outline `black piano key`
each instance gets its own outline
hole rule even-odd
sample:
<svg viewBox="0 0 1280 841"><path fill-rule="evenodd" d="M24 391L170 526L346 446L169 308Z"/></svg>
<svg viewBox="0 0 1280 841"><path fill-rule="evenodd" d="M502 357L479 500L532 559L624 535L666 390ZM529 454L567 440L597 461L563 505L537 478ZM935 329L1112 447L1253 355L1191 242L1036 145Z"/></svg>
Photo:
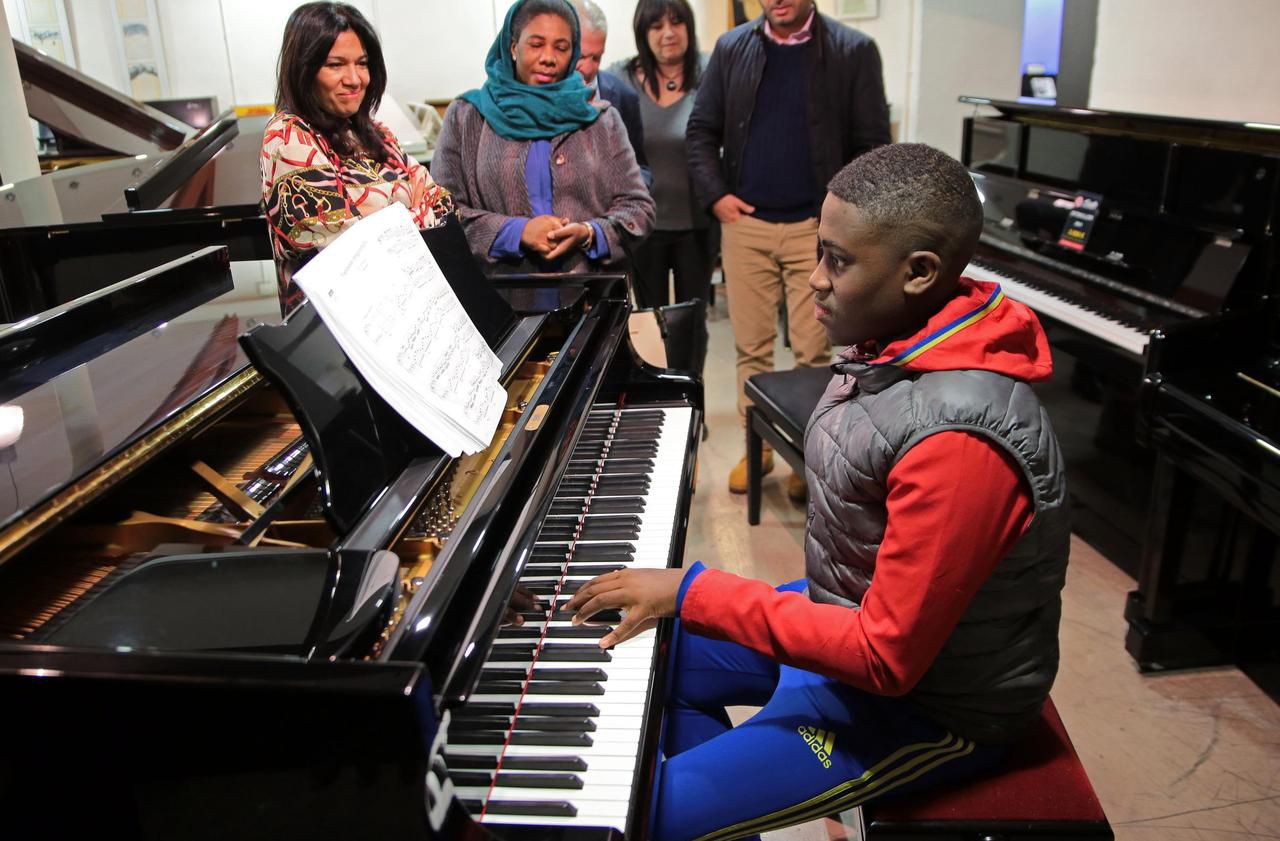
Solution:
<svg viewBox="0 0 1280 841"><path fill-rule="evenodd" d="M544 646L538 657L540 662L608 662L612 660L612 656L610 652L592 644L549 643Z"/></svg>
<svg viewBox="0 0 1280 841"><path fill-rule="evenodd" d="M460 714L499 715L514 715L516 707L514 702L509 703L503 702L470 702L461 707Z"/></svg>
<svg viewBox="0 0 1280 841"><path fill-rule="evenodd" d="M640 532L640 525L613 523L605 521L592 522L589 518L579 533L579 540L633 540L638 539Z"/></svg>
<svg viewBox="0 0 1280 841"><path fill-rule="evenodd" d="M547 634L547 639L552 640L575 639L599 639L606 635L611 629L606 626L581 625L579 626L564 626L549 628Z"/></svg>
<svg viewBox="0 0 1280 841"><path fill-rule="evenodd" d="M607 673L598 669L571 669L551 667L536 667L531 678L527 678L527 669L493 668L486 668L481 671L480 680L489 683L503 683L522 684L527 679L538 681L568 681L607 680Z"/></svg>
<svg viewBox="0 0 1280 841"><path fill-rule="evenodd" d="M499 681L481 681L477 683L475 693L483 695L500 695L519 696L523 693L527 695L603 695L605 690L600 683L588 680L576 681L548 681L536 680L528 683Z"/></svg>
<svg viewBox="0 0 1280 841"><path fill-rule="evenodd" d="M635 545L629 542L608 542L588 545L581 545L575 546L572 557L573 562L587 562L594 561L615 562L624 561L629 562L634 559Z"/></svg>
<svg viewBox="0 0 1280 841"><path fill-rule="evenodd" d="M576 702L542 702L527 702L521 705L522 714L543 716L596 717L600 716L600 710L595 704ZM587 671L598 671L596 670L583 670Z"/></svg>
<svg viewBox="0 0 1280 841"><path fill-rule="evenodd" d="M603 686L599 682L584 681L580 682L568 681L536 681L529 683L525 691L527 695L603 695L605 691Z"/></svg>
<svg viewBox="0 0 1280 841"><path fill-rule="evenodd" d="M449 772L449 777L455 786L480 787L488 787L494 778L491 772L464 770L455 770L451 768Z"/></svg>
<svg viewBox="0 0 1280 841"><path fill-rule="evenodd" d="M578 732L551 732L518 730L510 734L510 745L531 746L577 747L582 748L591 747L595 742L589 734Z"/></svg>
<svg viewBox="0 0 1280 841"><path fill-rule="evenodd" d="M515 731L520 732L567 732L582 733L596 730L595 723L588 718L577 718L561 716L542 717L526 715L522 712L515 724ZM510 729L511 721L508 716L493 716L463 715L450 720L450 733L468 733Z"/></svg>
<svg viewBox="0 0 1280 841"><path fill-rule="evenodd" d="M652 472L655 461L651 458L635 458L624 455L610 455L602 459L576 460L571 459L568 470L573 470L574 466L582 467L600 468L606 477L612 474L634 476L641 473L648 474Z"/></svg>
<svg viewBox="0 0 1280 841"><path fill-rule="evenodd" d="M622 621L621 612L618 610L604 610L597 613L586 621L593 624L616 625ZM550 615L551 621L563 621L567 622L572 620L574 613L562 610L558 610Z"/></svg>
<svg viewBox="0 0 1280 841"><path fill-rule="evenodd" d="M556 789L582 789L584 785L582 778L576 774L570 773L553 773L545 774L523 773L503 772L497 775L496 786Z"/></svg>
<svg viewBox="0 0 1280 841"><path fill-rule="evenodd" d="M596 705L576 702L557 703L553 702L527 702L521 705L521 713L538 716L595 717L600 716L600 710ZM464 705L459 711L459 715L501 715L510 716L515 714L516 704L512 702L472 702ZM600 679L591 677L591 673L601 674L599 669L576 670L583 680Z"/></svg>
<svg viewBox="0 0 1280 841"><path fill-rule="evenodd" d="M502 768L520 771L577 772L587 770L588 766L584 759L574 756L504 756L502 764ZM498 755L483 754L477 755L452 753L446 748L444 755L444 761L451 770L455 768L467 770L476 769L496 769L498 764Z"/></svg>
<svg viewBox="0 0 1280 841"><path fill-rule="evenodd" d="M590 577L594 577L627 568L626 564L574 564L572 563L567 566L566 574L570 576Z"/></svg>
<svg viewBox="0 0 1280 841"><path fill-rule="evenodd" d="M573 546L572 558L576 562L594 562L629 563L634 560L634 544L609 541L604 542L580 543ZM554 543L549 542L543 545L547 548L553 548L563 553L568 553L569 541L559 541Z"/></svg>
<svg viewBox="0 0 1280 841"><path fill-rule="evenodd" d="M639 538L641 524L628 522L629 516L606 516L595 518L589 516L580 524L577 519L566 518L562 521L546 520L537 539L543 542L551 541L566 542L574 539L595 541L600 540L634 540Z"/></svg>
<svg viewBox="0 0 1280 841"><path fill-rule="evenodd" d="M460 747L466 745L499 745L508 744L526 746L539 746L580 748L591 747L594 740L586 733L558 732L517 731L509 733L504 729L476 730L465 730L453 735L451 727L451 743Z"/></svg>
<svg viewBox="0 0 1280 841"><path fill-rule="evenodd" d="M543 774L514 772L502 772L497 775L495 785L502 787L524 787L546 789L582 789L584 785L581 777L572 773L549 773ZM465 786L472 787L489 786L493 780L493 774L479 771L450 771L450 776L455 786Z"/></svg>
<svg viewBox="0 0 1280 841"><path fill-rule="evenodd" d="M610 653L593 644L557 643L545 643L541 651L537 653L539 662L607 662L612 659ZM492 647L487 662L528 662L534 660L534 647L518 644L504 645Z"/></svg>
<svg viewBox="0 0 1280 841"><path fill-rule="evenodd" d="M456 746L475 745L501 745L507 743L507 730L489 729L491 730L467 731L460 734L451 734L451 743Z"/></svg>
<svg viewBox="0 0 1280 841"><path fill-rule="evenodd" d="M652 483L648 476L607 476L600 478L596 481L594 491L596 496L647 495Z"/></svg>
<svg viewBox="0 0 1280 841"><path fill-rule="evenodd" d="M534 646L518 644L504 645L496 645L490 650L489 661L516 662L531 660L534 652Z"/></svg>
<svg viewBox="0 0 1280 841"><path fill-rule="evenodd" d="M644 496L649 492L651 481L648 476L634 474L594 478L582 477L567 477L557 489L557 496L567 498L581 498L591 494L595 497Z"/></svg>
<svg viewBox="0 0 1280 841"><path fill-rule="evenodd" d="M545 637L550 640L561 639L598 639L606 635L609 629L603 626L583 626L559 626L545 629ZM521 639L540 639L543 635L543 630L539 628L521 627L504 629L499 632L498 640Z"/></svg>
<svg viewBox="0 0 1280 841"><path fill-rule="evenodd" d="M533 680L544 681L604 681L608 680L608 673L601 669L589 668L572 668L539 667L534 669Z"/></svg>
<svg viewBox="0 0 1280 841"><path fill-rule="evenodd" d="M605 456L655 457L659 446L656 441L636 440L627 441L615 440L609 442L575 449L571 457L571 461L593 460Z"/></svg>
<svg viewBox="0 0 1280 841"><path fill-rule="evenodd" d="M645 500L639 496L594 498L590 500L589 507L585 498L578 498L553 501L550 513L554 515L566 515L581 514L584 509L593 514L639 514L645 511Z"/></svg>
<svg viewBox="0 0 1280 841"><path fill-rule="evenodd" d="M545 817L577 817L577 808L569 802L545 801L490 800L483 807L487 814ZM471 813L478 814L482 808L481 801L464 800L463 805Z"/></svg>
<svg viewBox="0 0 1280 841"><path fill-rule="evenodd" d="M561 558L561 563L554 564L550 563L530 563L526 565L521 575L522 579L528 578L549 577L560 577L565 571L565 566L564 562L565 558Z"/></svg>
<svg viewBox="0 0 1280 841"><path fill-rule="evenodd" d="M515 626L503 628L498 632L498 640L507 640L516 639L535 640L541 637L543 633L542 627L530 627L526 625L524 626Z"/></svg>
<svg viewBox="0 0 1280 841"><path fill-rule="evenodd" d="M568 583L568 581L561 584L554 582L530 582L522 585L526 590L536 595L555 595L558 591L563 594L575 593L582 582L573 581Z"/></svg>

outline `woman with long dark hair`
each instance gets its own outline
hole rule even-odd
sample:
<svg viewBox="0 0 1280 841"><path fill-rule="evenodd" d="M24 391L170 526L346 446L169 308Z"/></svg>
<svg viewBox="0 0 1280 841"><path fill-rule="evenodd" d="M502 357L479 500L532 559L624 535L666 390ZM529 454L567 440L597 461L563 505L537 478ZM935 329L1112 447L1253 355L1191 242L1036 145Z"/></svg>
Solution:
<svg viewBox="0 0 1280 841"><path fill-rule="evenodd" d="M698 52L693 12L687 0L640 0L632 20L638 54L614 67L613 72L628 81L640 96L646 158L650 161L653 180L651 190L657 206L657 228L635 253L635 292L638 304L644 307L657 307L669 304L668 277L675 272L675 300L709 299L712 264L710 219L693 194L689 178L684 138L703 63Z"/></svg>
<svg viewBox="0 0 1280 841"><path fill-rule="evenodd" d="M361 217L397 201L407 206L421 229L443 224L453 207L449 193L434 182L425 167L404 153L388 129L372 117L385 91L387 76L379 38L358 9L344 3L316 2L298 7L287 20L279 61L276 112L265 131L262 154L263 193L281 289L281 310L287 313L302 300L301 290L292 283L292 273L312 254L328 244Z"/></svg>
<svg viewBox="0 0 1280 841"><path fill-rule="evenodd" d="M435 175L453 194L473 255L495 271L585 271L625 260L633 244L647 235L654 221L654 204L645 186L621 117L610 104L590 102L591 92L575 69L580 53L578 14L566 0L523 0L512 6L486 58L486 82L482 88L466 92L448 107L433 160Z"/></svg>

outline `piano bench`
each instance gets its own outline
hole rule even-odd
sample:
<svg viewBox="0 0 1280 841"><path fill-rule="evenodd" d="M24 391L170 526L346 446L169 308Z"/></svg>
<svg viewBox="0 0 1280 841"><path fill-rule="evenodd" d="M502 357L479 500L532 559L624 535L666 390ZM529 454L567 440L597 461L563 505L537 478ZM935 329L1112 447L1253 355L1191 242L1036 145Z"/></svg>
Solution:
<svg viewBox="0 0 1280 841"><path fill-rule="evenodd" d="M751 403L747 408L746 421L748 476L748 523L753 525L759 524L762 474L762 444L766 443L795 470L804 475L804 434L808 421L832 376L830 368L824 366L819 368L800 368L784 371L756 374L747 379L744 390Z"/></svg>
<svg viewBox="0 0 1280 841"><path fill-rule="evenodd" d="M1040 720L992 774L944 788L868 804L860 808L861 836L866 841L913 841L917 839L946 839L950 841L1041 841L1114 841L1113 832L1051 699L1046 703Z"/></svg>

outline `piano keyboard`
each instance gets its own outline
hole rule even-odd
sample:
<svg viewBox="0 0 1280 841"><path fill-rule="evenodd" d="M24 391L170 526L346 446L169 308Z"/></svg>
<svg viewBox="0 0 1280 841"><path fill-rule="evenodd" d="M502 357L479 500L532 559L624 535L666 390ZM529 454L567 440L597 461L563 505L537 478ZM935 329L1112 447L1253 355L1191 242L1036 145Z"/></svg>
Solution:
<svg viewBox="0 0 1280 841"><path fill-rule="evenodd" d="M451 718L444 756L458 797L473 816L485 823L605 826L627 831L644 724L650 718L648 688L655 658L655 630L649 630L605 652L597 644L618 616L597 615L600 623L575 627L559 608L581 584L602 573L625 567L666 568L671 562L672 538L692 415L691 407L599 408L592 410L520 582L553 610L525 612L523 625L501 628L473 696Z"/></svg>
<svg viewBox="0 0 1280 841"><path fill-rule="evenodd" d="M1062 296L1017 279L986 264L971 262L963 274L975 280L998 282L1009 297L1026 305L1038 313L1072 326L1138 356L1144 355L1148 341L1148 333L1127 324L1105 313L1085 307Z"/></svg>

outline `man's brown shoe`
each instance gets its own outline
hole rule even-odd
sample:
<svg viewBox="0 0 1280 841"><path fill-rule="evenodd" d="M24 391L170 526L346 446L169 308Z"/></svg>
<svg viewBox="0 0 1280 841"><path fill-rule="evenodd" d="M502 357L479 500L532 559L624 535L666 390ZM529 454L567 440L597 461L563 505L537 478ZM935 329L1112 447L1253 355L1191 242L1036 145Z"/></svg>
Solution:
<svg viewBox="0 0 1280 841"><path fill-rule="evenodd" d="M745 494L748 489L748 467L747 458L744 456L731 471L729 477L729 489L732 494ZM761 463L761 476L765 475L772 471L774 454L771 448L764 447Z"/></svg>
<svg viewBox="0 0 1280 841"><path fill-rule="evenodd" d="M795 503L802 504L806 502L807 496L807 485L805 477L803 473L793 472L788 480L787 489L787 495Z"/></svg>

